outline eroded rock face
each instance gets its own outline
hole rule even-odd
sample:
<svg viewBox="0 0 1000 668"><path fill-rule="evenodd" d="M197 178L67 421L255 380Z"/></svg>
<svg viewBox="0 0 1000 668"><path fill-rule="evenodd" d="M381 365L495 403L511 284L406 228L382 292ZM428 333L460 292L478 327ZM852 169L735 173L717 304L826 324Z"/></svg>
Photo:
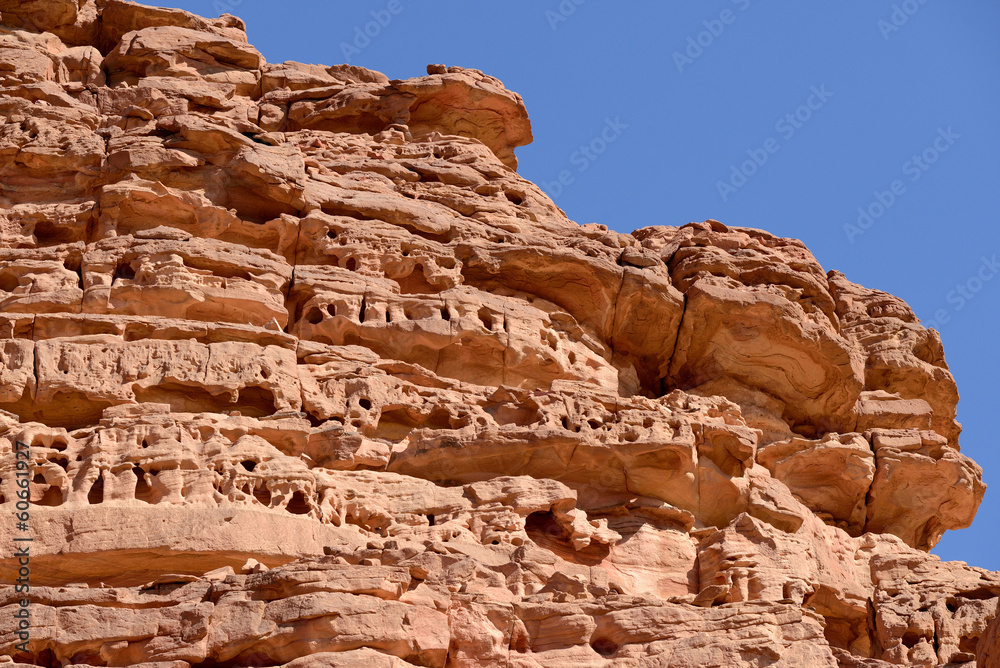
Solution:
<svg viewBox="0 0 1000 668"><path fill-rule="evenodd" d="M114 0L0 3L0 509L10 518L19 494L16 443L30 447L31 592L0 586L0 652L21 665L158 666L728 666L949 666L996 662L999 575L927 555L944 531L968 526L984 493L980 468L959 452L955 388L936 332L924 329L904 302L823 270L801 242L711 221L621 233L571 222L536 186L517 175L514 149L532 140L522 99L479 71L434 65L426 76L397 82L360 67L269 63L247 42L242 23ZM0 537L0 571L5 584L17 577L10 521ZM31 603L31 639L20 647L14 613L24 595Z"/></svg>

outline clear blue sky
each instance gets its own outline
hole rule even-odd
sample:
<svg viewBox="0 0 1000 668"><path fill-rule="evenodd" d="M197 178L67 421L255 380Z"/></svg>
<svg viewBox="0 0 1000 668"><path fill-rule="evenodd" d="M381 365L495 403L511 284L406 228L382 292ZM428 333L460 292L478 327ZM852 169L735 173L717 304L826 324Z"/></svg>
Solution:
<svg viewBox="0 0 1000 668"><path fill-rule="evenodd" d="M271 61L360 64L399 79L422 75L428 62L482 69L525 97L536 142L518 150L521 174L545 187L567 169L574 180L553 199L578 223L600 222L622 232L653 224L677 225L712 218L804 240L825 268L842 270L850 280L903 297L925 323L936 318L961 395L962 449L982 465L990 488L972 529L948 533L934 553L1000 571L1000 454L991 434L999 369L1000 279L982 264L1000 256L1000 115L1000 5L993 0L877 0L841 2L782 0L719 0L616 3L582 0L507 0L501 3L448 0L273 1L265 0L163 0L166 4L212 17L225 10L246 19L251 42ZM365 48L343 55L357 30L391 8L397 11ZM608 121L619 123L620 134L593 160L576 151L599 136ZM748 165L745 183L732 171L755 154L762 166ZM859 206L877 215L858 226Z"/></svg>

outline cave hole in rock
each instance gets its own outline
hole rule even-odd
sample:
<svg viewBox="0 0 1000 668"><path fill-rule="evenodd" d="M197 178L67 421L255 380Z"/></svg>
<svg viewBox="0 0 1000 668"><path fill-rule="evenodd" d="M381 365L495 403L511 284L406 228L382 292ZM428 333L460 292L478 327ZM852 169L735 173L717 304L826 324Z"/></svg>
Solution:
<svg viewBox="0 0 1000 668"><path fill-rule="evenodd" d="M45 480L45 476L40 473L36 473L34 478L30 482L42 486L42 493L32 503L37 506L58 506L62 505L62 491L54 485L49 485Z"/></svg>
<svg viewBox="0 0 1000 668"><path fill-rule="evenodd" d="M142 130L140 135L148 138L165 139L172 139L176 137L176 133L161 127L153 127L151 128Z"/></svg>
<svg viewBox="0 0 1000 668"><path fill-rule="evenodd" d="M57 465L61 467L64 471L68 471L69 461L66 457L60 457L51 461Z"/></svg>
<svg viewBox="0 0 1000 668"><path fill-rule="evenodd" d="M344 264L344 268L348 270L353 272L357 270L357 260L353 257L349 257Z"/></svg>
<svg viewBox="0 0 1000 668"><path fill-rule="evenodd" d="M858 637L855 626L850 619L829 615L824 613L824 636L829 644L834 647L846 650L850 649L852 643L856 641ZM809 598L804 605L809 605Z"/></svg>
<svg viewBox="0 0 1000 668"><path fill-rule="evenodd" d="M367 304L365 298L362 298L360 306L359 311L358 319L360 323L364 323L366 318Z"/></svg>
<svg viewBox="0 0 1000 668"><path fill-rule="evenodd" d="M331 216L351 218L360 221L379 221L380 219L376 217L368 215L362 212L345 205L329 202L321 204L320 210L324 213Z"/></svg>
<svg viewBox="0 0 1000 668"><path fill-rule="evenodd" d="M433 514L427 514L428 525L431 526L435 526L435 515Z"/></svg>
<svg viewBox="0 0 1000 668"><path fill-rule="evenodd" d="M147 481L145 469L137 466L133 468L133 473L136 477L135 498L146 503L153 504L156 500L156 493Z"/></svg>
<svg viewBox="0 0 1000 668"><path fill-rule="evenodd" d="M267 146L270 146L271 144L260 137L257 133L249 132L243 132L242 135L254 142L260 144Z"/></svg>
<svg viewBox="0 0 1000 668"><path fill-rule="evenodd" d="M300 491L295 491L292 496L286 507L287 511L293 514L302 515L308 514L310 511L310 507L304 494Z"/></svg>
<svg viewBox="0 0 1000 668"><path fill-rule="evenodd" d="M554 514L550 511L537 511L528 515L525 524L525 531L536 543L556 541L568 541L568 534L565 528L557 522Z"/></svg>
<svg viewBox="0 0 1000 668"><path fill-rule="evenodd" d="M256 461L249 460L245 460L241 462L241 466L248 472L253 472L257 465Z"/></svg>
<svg viewBox="0 0 1000 668"><path fill-rule="evenodd" d="M168 382L155 387L137 388L135 392L136 399L141 403L168 403L173 411L195 413L205 412L222 413L237 411L244 416L257 418L272 415L276 410L274 393L267 389L257 386L240 387L237 402L232 402L228 393L214 395L202 387Z"/></svg>
<svg viewBox="0 0 1000 668"><path fill-rule="evenodd" d="M400 289L400 294L431 294L440 292L441 289L431 284L427 279L424 272L424 265L421 263L417 263L409 274L395 279Z"/></svg>
<svg viewBox="0 0 1000 668"><path fill-rule="evenodd" d="M983 587L978 589L957 593L958 597L970 600L988 600L997 597L998 595L988 588Z"/></svg>
<svg viewBox="0 0 1000 668"><path fill-rule="evenodd" d="M56 486L52 485L48 485L38 500L34 501L34 505L52 507L54 507L62 505L63 499L62 491Z"/></svg>
<svg viewBox="0 0 1000 668"><path fill-rule="evenodd" d="M505 196L507 200L516 205L522 205L524 202L524 197L522 194L512 191L505 191Z"/></svg>
<svg viewBox="0 0 1000 668"><path fill-rule="evenodd" d="M59 227L50 221L39 221L34 228L33 233L36 240L37 246L41 246L58 245L64 243L72 242L77 240L72 227Z"/></svg>
<svg viewBox="0 0 1000 668"><path fill-rule="evenodd" d="M408 232L413 235L424 239L442 244L448 244L451 240L451 236L448 234L442 234L429 232L412 227L406 227Z"/></svg>
<svg viewBox="0 0 1000 668"><path fill-rule="evenodd" d="M87 497L90 504L94 505L102 503L104 499L104 482L103 471L92 485Z"/></svg>
<svg viewBox="0 0 1000 668"><path fill-rule="evenodd" d="M112 277L113 281L124 280L135 280L136 273L130 261L123 259L121 259L115 268Z"/></svg>
<svg viewBox="0 0 1000 668"><path fill-rule="evenodd" d="M424 421L422 425L425 428L440 430L453 429L451 413L445 407L438 407L431 412Z"/></svg>
<svg viewBox="0 0 1000 668"><path fill-rule="evenodd" d="M322 311L318 308L312 307L307 313L305 317L306 321L311 324L315 325L321 323L323 319Z"/></svg>
<svg viewBox="0 0 1000 668"><path fill-rule="evenodd" d="M415 170L419 176L419 182L424 183L442 183L441 179L435 174L425 169L416 168ZM413 169L411 167L411 172Z"/></svg>
<svg viewBox="0 0 1000 668"><path fill-rule="evenodd" d="M253 491L253 495L256 500L266 507L270 507L272 499L272 496L270 491L264 484L254 487Z"/></svg>
<svg viewBox="0 0 1000 668"><path fill-rule="evenodd" d="M528 652L530 648L529 636L523 632L512 634L510 645L510 649L514 650L515 652L523 654Z"/></svg>
<svg viewBox="0 0 1000 668"><path fill-rule="evenodd" d="M575 549L571 541L569 532L557 519L555 514L550 511L537 511L528 515L525 522L525 531L530 539L537 545L554 553L564 560L583 565L594 566L603 562L610 552L610 546L602 544L593 543L582 549Z"/></svg>
<svg viewBox="0 0 1000 668"><path fill-rule="evenodd" d="M600 655L604 657L610 657L615 655L618 650L618 645L613 641L607 638L598 638L591 642L592 649Z"/></svg>
<svg viewBox="0 0 1000 668"><path fill-rule="evenodd" d="M926 639L925 635L921 633L909 631L904 633L901 639L904 646L911 648L915 647L922 639Z"/></svg>
<svg viewBox="0 0 1000 668"><path fill-rule="evenodd" d="M18 414L24 411L26 400L32 411L32 420L50 427L63 427L69 432L90 427L100 421L104 409L111 406L110 402L96 399L82 392L72 392L57 391L49 401L41 405L34 403L30 397L25 395L17 404L0 402L0 408ZM64 364L59 366L61 371L68 366ZM44 442L39 446L45 448Z"/></svg>
<svg viewBox="0 0 1000 668"><path fill-rule="evenodd" d="M399 442L406 438L412 430L421 426L418 422L414 419L403 409L395 409L381 412L373 437L393 442Z"/></svg>
<svg viewBox="0 0 1000 668"><path fill-rule="evenodd" d="M493 318L492 314L488 308L482 306L479 310L477 315L484 328L488 331L492 331L493 327Z"/></svg>
<svg viewBox="0 0 1000 668"><path fill-rule="evenodd" d="M359 403L360 407L366 410L371 410L372 406L372 402L366 398L360 398Z"/></svg>
<svg viewBox="0 0 1000 668"><path fill-rule="evenodd" d="M68 442L62 438L56 438L51 442L50 448L60 452L65 451L68 446Z"/></svg>
<svg viewBox="0 0 1000 668"><path fill-rule="evenodd" d="M329 304L327 307L327 311L330 316L332 317L336 317L337 315L337 306L334 304Z"/></svg>
<svg viewBox="0 0 1000 668"><path fill-rule="evenodd" d="M57 667L63 665L61 661L57 659L52 649L45 649L38 654L37 658L31 657L30 655L14 654L14 660L31 665L35 665L48 668ZM77 663L75 655L72 662ZM79 663L85 663L83 660Z"/></svg>
<svg viewBox="0 0 1000 668"><path fill-rule="evenodd" d="M442 307L440 310L442 319L446 321L450 321L451 317L449 309L446 307Z"/></svg>
<svg viewBox="0 0 1000 668"><path fill-rule="evenodd" d="M312 427L315 428L319 427L325 424L325 420L318 417L307 411L306 412L306 418Z"/></svg>
<svg viewBox="0 0 1000 668"><path fill-rule="evenodd" d="M0 275L0 292L12 293L15 289L19 287L20 282L18 276L13 273L4 273Z"/></svg>
<svg viewBox="0 0 1000 668"><path fill-rule="evenodd" d="M336 239L338 235L337 231L331 228L327 232L327 238L332 239Z"/></svg>
<svg viewBox="0 0 1000 668"><path fill-rule="evenodd" d="M64 259L63 264L65 269L77 275L77 287L83 289L84 287L82 271L82 257L78 255L69 255Z"/></svg>
<svg viewBox="0 0 1000 668"><path fill-rule="evenodd" d="M217 198L208 193L213 203L226 209L235 209L238 217L245 222L260 225L280 218L284 214L295 216L300 215L300 211L291 205L279 201L259 192L257 188L231 184L221 193L222 197Z"/></svg>

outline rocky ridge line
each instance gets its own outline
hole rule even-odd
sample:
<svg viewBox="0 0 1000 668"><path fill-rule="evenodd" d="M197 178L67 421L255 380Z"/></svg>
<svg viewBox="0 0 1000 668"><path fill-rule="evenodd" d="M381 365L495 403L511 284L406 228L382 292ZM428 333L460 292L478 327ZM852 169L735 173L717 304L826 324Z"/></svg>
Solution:
<svg viewBox="0 0 1000 668"><path fill-rule="evenodd" d="M247 42L243 22L112 0L0 0L0 511L16 500L14 442L31 446L33 629L28 653L15 649L18 593L0 585L0 650L18 665L137 666L762 666L882 667L997 665L1000 575L927 554L945 531L969 526L985 491L979 467L958 451L957 390L936 332L924 328L903 301L824 271L801 242L714 221L642 228L630 235L571 222L538 187L517 175L514 149L532 140L523 100L482 72L433 64L424 77L396 81L361 67L269 63ZM1 582L14 581L13 524L2 524Z"/></svg>

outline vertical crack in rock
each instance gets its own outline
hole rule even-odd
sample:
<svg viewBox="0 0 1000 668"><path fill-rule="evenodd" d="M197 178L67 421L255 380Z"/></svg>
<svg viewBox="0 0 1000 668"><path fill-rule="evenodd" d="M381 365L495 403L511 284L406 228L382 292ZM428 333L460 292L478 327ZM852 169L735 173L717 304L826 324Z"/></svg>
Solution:
<svg viewBox="0 0 1000 668"><path fill-rule="evenodd" d="M1000 575L927 554L945 531L969 526L985 491L980 468L958 450L957 391L939 339L901 300L824 270L800 241L714 221L646 227L629 234L572 222L538 187L517 175L515 149L533 138L523 99L477 70L431 64L427 76L395 81L361 66L268 63L247 41L243 22L116 0L0 0L0 199L0 509L10 515L18 498L16 442L30 445L31 592L0 584L0 662L70 666L436 666L675 665L840 667L991 665L998 655ZM0 583L16 580L15 523L0 523ZM34 624L27 645L18 647L13 613L26 595Z"/></svg>
<svg viewBox="0 0 1000 668"><path fill-rule="evenodd" d="M680 329L687 311L687 297L685 294L683 297L681 313L677 325L677 333L674 340L674 345L667 359L668 368L672 364L677 351L677 346L680 339ZM661 376L660 383L660 392L661 396L667 394L667 378Z"/></svg>

